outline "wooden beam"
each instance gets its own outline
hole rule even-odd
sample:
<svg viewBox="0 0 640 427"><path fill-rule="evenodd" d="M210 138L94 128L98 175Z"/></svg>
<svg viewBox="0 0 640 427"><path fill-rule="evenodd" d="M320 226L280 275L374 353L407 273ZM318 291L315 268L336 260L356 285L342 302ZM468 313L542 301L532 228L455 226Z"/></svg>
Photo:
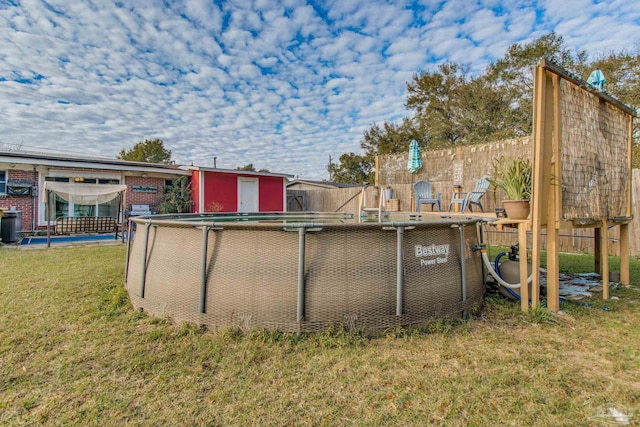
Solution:
<svg viewBox="0 0 640 427"><path fill-rule="evenodd" d="M546 71L542 66L538 66L535 73L534 100L534 146L532 210L531 214L532 222L532 270L533 274L532 289L532 306L537 306L539 302L540 277L539 272L542 247L542 230L545 226L555 228L556 222L554 217L555 207L549 212L549 197L556 197L550 189L552 180L552 162L554 130L556 130L554 125L556 93L554 95L554 80L553 73ZM546 256L557 257L557 247L555 253L550 252L548 247ZM548 282L551 274L547 274ZM550 286L554 285L552 278ZM557 79L555 83L559 85Z"/></svg>
<svg viewBox="0 0 640 427"><path fill-rule="evenodd" d="M524 221L518 224L519 260L520 295L521 303L521 310L524 312L528 312L529 308L529 299L530 301L528 278L527 241L527 223Z"/></svg>
<svg viewBox="0 0 640 427"><path fill-rule="evenodd" d="M554 227L548 224L547 229L547 306L549 310L555 312L559 311L560 306L559 285L559 261L558 238L558 230Z"/></svg>
<svg viewBox="0 0 640 427"><path fill-rule="evenodd" d="M594 230L594 272L601 275L602 269L602 264L601 255L602 247L601 249L602 244L601 239L601 230L599 227L595 227ZM604 245L606 248L606 241Z"/></svg>
<svg viewBox="0 0 640 427"><path fill-rule="evenodd" d="M630 286L629 253L629 234L630 230L629 223L624 223L619 225L619 231L620 237L619 241L620 259L620 284L624 286ZM633 131L633 115L628 115L628 156L627 163L628 177L627 186L626 217L630 219L633 215L633 203L632 188L633 184L632 157ZM603 286L603 298L604 296L604 284Z"/></svg>
<svg viewBox="0 0 640 427"><path fill-rule="evenodd" d="M628 172L627 193L627 198L626 217L630 219L633 215L632 203L632 184L633 180L632 163L632 157L633 135L633 117L628 115L628 151L627 168Z"/></svg>
<svg viewBox="0 0 640 427"><path fill-rule="evenodd" d="M560 308L559 285L559 261L558 238L561 216L561 185L562 181L561 172L561 139L562 134L560 105L561 101L560 82L560 77L554 73L552 78L553 102L553 128L551 140L552 149L550 153L550 173L548 177L549 181L545 183L549 190L547 202L547 306L550 311L557 312Z"/></svg>
<svg viewBox="0 0 640 427"><path fill-rule="evenodd" d="M540 191L542 184L542 158L544 143L544 134L545 92L546 73L542 65L535 68L534 76L534 80L533 131L534 148L532 186L532 207L531 211L532 227L532 288L539 287L540 283L539 271L540 267L541 235L541 221L540 217L541 211ZM521 277L521 301L525 301L524 295L528 295L528 288L523 290ZM528 300L525 307L525 302L522 302L522 310L528 309ZM523 253L524 248L520 247L520 252Z"/></svg>
<svg viewBox="0 0 640 427"><path fill-rule="evenodd" d="M601 274L603 290L603 299L608 301L609 297L609 276L608 253L608 248L607 244L608 240L608 234L607 221L603 220L601 224L601 237L600 241L601 249L601 265L602 269Z"/></svg>
<svg viewBox="0 0 640 427"><path fill-rule="evenodd" d="M619 226L619 230L620 238L619 242L620 256L620 284L624 286L630 286L629 252L629 234L630 230L629 223L624 223ZM632 158L633 130L633 116L629 115L628 118L628 155L627 168L628 172L627 195L626 217L630 219L633 215L633 208L632 187L633 181Z"/></svg>
<svg viewBox="0 0 640 427"><path fill-rule="evenodd" d="M554 75L554 84L553 93L555 106L554 111L553 149L552 162L552 172L550 188L555 205L555 209L548 212L553 212L554 225L556 229L559 229L562 218L562 156L562 137L563 131L562 127L561 96L561 80L559 76Z"/></svg>
<svg viewBox="0 0 640 427"><path fill-rule="evenodd" d="M619 243L620 247L620 284L624 286L630 286L630 280L629 257L629 223L624 223L619 226L620 239Z"/></svg>

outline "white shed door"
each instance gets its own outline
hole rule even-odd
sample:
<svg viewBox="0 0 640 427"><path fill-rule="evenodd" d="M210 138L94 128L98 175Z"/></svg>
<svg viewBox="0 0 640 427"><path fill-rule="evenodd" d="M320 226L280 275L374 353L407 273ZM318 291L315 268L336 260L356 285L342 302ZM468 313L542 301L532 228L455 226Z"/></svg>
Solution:
<svg viewBox="0 0 640 427"><path fill-rule="evenodd" d="M259 193L258 178L246 178L242 177L238 179L238 212L259 212Z"/></svg>

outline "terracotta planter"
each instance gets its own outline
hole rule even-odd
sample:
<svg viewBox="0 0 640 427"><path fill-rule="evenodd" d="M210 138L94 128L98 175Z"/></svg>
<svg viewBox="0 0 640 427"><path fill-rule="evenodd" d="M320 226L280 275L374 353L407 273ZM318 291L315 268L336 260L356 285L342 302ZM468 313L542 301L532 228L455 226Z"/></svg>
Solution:
<svg viewBox="0 0 640 427"><path fill-rule="evenodd" d="M529 216L530 208L530 200L504 200L502 203L508 218L518 220L525 219Z"/></svg>

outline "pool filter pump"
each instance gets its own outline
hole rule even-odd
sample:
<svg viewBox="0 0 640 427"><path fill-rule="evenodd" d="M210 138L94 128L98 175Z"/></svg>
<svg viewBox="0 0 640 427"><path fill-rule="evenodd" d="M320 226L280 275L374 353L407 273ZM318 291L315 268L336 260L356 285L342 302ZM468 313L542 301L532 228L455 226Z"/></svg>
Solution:
<svg viewBox="0 0 640 427"><path fill-rule="evenodd" d="M511 251L507 254L509 258L499 264L498 269L499 274L502 279L509 283L519 283L520 279L519 262L519 245L515 244L510 247ZM528 276L531 272L531 265L532 264L528 263Z"/></svg>
<svg viewBox="0 0 640 427"><path fill-rule="evenodd" d="M519 259L519 245L515 244L510 247L510 253L501 252L496 259L496 265L495 269L502 280L511 284L516 284L520 282ZM501 294L511 299L518 300L520 299L520 289L508 289L502 286L499 286L499 290ZM527 263L527 273L530 277L532 269L531 263ZM508 255L507 259L501 262L500 261L504 255ZM531 283L529 283L529 290L531 293Z"/></svg>

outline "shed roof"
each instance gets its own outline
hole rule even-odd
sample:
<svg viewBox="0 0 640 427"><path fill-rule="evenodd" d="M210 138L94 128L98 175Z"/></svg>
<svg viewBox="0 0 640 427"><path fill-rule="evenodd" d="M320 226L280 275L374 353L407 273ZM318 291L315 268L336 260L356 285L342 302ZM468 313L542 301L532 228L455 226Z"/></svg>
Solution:
<svg viewBox="0 0 640 427"><path fill-rule="evenodd" d="M187 168L190 170L195 170L200 171L222 173L226 173L240 175L268 176L274 177L291 178L295 175L289 174L280 173L264 172L260 172L237 170L225 169L209 167L195 166L188 166Z"/></svg>

